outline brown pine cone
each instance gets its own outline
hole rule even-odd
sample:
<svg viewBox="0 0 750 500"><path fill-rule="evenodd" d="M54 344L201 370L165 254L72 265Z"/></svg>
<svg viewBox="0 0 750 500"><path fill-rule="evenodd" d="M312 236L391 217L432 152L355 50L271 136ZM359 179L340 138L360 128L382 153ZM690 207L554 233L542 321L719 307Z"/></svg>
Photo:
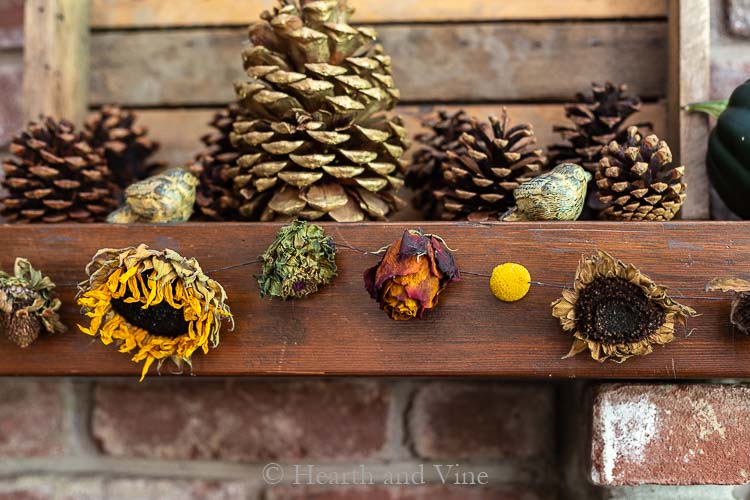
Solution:
<svg viewBox="0 0 750 500"><path fill-rule="evenodd" d="M7 222L44 222L48 223L73 222L104 222L108 213L117 207L118 188L106 163L102 150L93 148L74 127L70 122L64 120L58 121L48 117L39 122L33 122L18 136L14 138L10 146L10 152L15 156L2 164L6 175L1 185L8 191L8 195L0 200L0 213Z"/></svg>
<svg viewBox="0 0 750 500"><path fill-rule="evenodd" d="M122 189L127 188L130 184L143 179L155 173L165 165L151 162L150 158L159 148L159 143L148 138L148 128L134 124L138 118L133 111L110 105L105 105L100 110L90 113L84 125L83 136L94 148L102 148L109 167L113 174L114 180Z"/></svg>

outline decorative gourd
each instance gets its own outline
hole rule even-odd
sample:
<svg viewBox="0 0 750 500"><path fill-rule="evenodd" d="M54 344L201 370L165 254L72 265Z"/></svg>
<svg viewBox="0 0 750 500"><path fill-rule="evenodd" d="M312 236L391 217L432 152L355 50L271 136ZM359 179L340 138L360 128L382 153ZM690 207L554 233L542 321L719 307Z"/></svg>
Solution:
<svg viewBox="0 0 750 500"><path fill-rule="evenodd" d="M750 219L750 79L734 90L725 108L718 116L717 124L711 134L709 141L707 159L707 168L711 182L726 205L738 215L745 219ZM692 105L689 109L716 115L723 105L722 100L715 103L705 103L701 105Z"/></svg>

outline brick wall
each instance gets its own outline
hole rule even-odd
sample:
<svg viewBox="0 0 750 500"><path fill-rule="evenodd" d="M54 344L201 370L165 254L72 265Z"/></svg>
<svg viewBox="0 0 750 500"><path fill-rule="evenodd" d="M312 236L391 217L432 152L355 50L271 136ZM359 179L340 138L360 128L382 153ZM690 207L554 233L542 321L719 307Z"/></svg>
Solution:
<svg viewBox="0 0 750 500"><path fill-rule="evenodd" d="M602 499L695 500L750 499L750 459L746 450L750 437L750 390L731 384L658 384L642 385L565 383L561 385L479 381L335 380L173 380L152 378L140 386L134 381L0 379L0 499L264 499L268 500L307 499L462 499L473 500ZM713 1L713 97L724 97L750 74L750 0ZM20 124L21 52L21 0L0 0L0 150ZM487 477L482 486L444 485L439 474L455 463L463 477ZM314 474L316 479L375 483L371 485L330 486L305 484ZM264 466L277 462L282 469L266 469L275 484L263 481ZM383 486L387 480L407 480L417 485Z"/></svg>
<svg viewBox="0 0 750 500"><path fill-rule="evenodd" d="M145 382L19 379L0 382L0 499L96 498L113 499L153 498L161 500L198 498L217 499L403 499L536 500L557 498L556 390L552 385L485 382L361 380L180 380L152 378ZM264 482L262 469L269 464L281 464L283 477L276 471ZM455 471L467 483L473 475L481 485L455 485ZM353 485L326 485L336 476ZM405 486L386 486L389 477ZM436 466L450 479L444 485Z"/></svg>

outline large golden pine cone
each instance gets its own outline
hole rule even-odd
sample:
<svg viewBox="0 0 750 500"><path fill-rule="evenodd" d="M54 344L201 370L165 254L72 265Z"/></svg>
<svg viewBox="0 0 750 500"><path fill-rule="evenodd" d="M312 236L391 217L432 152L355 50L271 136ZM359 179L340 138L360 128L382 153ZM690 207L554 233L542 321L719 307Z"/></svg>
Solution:
<svg viewBox="0 0 750 500"><path fill-rule="evenodd" d="M391 75L390 59L375 41L376 34L372 28L350 26L348 17L352 12L344 0L281 0L280 6L249 28L250 45L243 53L244 66L250 79L235 85L238 101L247 114L247 119L235 122L232 143L244 153L237 161L234 189L239 199L241 217L252 220L329 219L343 222L385 218L404 203L395 193L404 185L402 155L408 146L407 133L400 118L384 113L394 107L399 97Z"/></svg>

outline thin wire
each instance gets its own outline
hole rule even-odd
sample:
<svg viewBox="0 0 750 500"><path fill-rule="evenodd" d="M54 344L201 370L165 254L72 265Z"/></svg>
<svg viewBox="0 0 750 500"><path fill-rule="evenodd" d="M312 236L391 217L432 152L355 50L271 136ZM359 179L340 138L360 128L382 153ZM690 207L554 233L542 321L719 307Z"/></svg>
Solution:
<svg viewBox="0 0 750 500"><path fill-rule="evenodd" d="M387 251L390 245L385 246L381 248L374 252L346 244L341 243L337 242L335 247L339 248L339 247L348 249L367 255L379 255Z"/></svg>
<svg viewBox="0 0 750 500"><path fill-rule="evenodd" d="M236 269L236 268L245 267L254 264L262 262L262 259L256 259L256 260L245 262L238 264L226 266L224 267L216 268L212 270L205 271L206 274L212 274L227 270Z"/></svg>
<svg viewBox="0 0 750 500"><path fill-rule="evenodd" d="M207 275L248 266L262 262L262 258L254 260L204 271ZM336 242L337 248L345 248L366 255L380 255L389 249L390 245L381 248L374 252L370 251L347 244ZM672 289L673 293L677 298L711 301L715 301L730 300L726 297L716 296L717 297L696 296L684 295L680 289ZM539 281L532 281L529 283L536 286L560 289L566 289L571 287L568 285L546 283ZM491 278L491 274L482 273L478 273L470 271L460 270L460 274L485 278ZM64 283L56 285L59 288L66 288L77 287L80 283ZM686 288L685 290L697 290L706 291L703 288Z"/></svg>

